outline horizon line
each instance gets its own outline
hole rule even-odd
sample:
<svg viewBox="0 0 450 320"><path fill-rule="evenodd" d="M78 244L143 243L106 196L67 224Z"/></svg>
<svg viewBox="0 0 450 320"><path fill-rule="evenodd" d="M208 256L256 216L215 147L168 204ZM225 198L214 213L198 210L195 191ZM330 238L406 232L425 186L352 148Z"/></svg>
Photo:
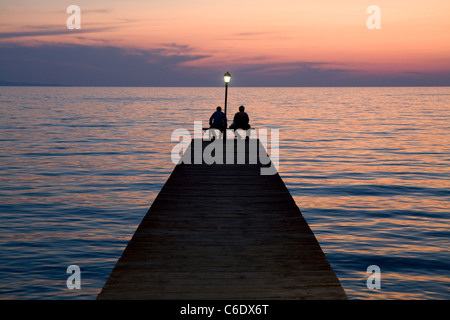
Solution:
<svg viewBox="0 0 450 320"><path fill-rule="evenodd" d="M116 85L72 85L50 84L38 84L28 83L24 84L18 83L4 84L0 83L0 87L61 87L84 88L222 88L222 86L169 86L165 85L161 86L153 85L149 86L143 85L134 85L130 86ZM407 87L411 88L430 87L450 87L450 85L404 85L398 84L400 85L332 85L334 86L327 85L319 86L321 85L309 86L294 86L296 85L288 86L248 86L242 85L238 86L234 86L234 88L374 88Z"/></svg>

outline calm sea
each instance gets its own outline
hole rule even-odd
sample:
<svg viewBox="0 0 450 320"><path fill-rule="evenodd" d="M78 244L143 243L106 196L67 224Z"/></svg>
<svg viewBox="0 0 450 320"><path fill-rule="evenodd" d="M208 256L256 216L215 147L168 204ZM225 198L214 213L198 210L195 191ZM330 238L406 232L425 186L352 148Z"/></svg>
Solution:
<svg viewBox="0 0 450 320"><path fill-rule="evenodd" d="M230 88L228 97L230 114L236 112L239 105L245 105L255 128L280 129L280 174L315 234L350 299L450 299L450 88ZM193 122L200 119L206 123L216 106L223 105L224 88L114 88L0 87L0 299L95 299L132 235L174 167L169 154L176 143L170 141L173 129L185 128L193 132ZM68 265L78 265L81 269L81 290L69 290L66 285ZM367 289L367 267L375 264L381 269L381 289Z"/></svg>

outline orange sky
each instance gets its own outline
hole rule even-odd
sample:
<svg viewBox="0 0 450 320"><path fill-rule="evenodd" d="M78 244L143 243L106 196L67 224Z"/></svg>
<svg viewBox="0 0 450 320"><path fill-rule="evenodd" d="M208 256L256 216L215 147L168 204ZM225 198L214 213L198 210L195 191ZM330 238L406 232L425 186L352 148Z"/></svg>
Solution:
<svg viewBox="0 0 450 320"><path fill-rule="evenodd" d="M393 71L410 72L433 72L450 71L450 0L394 0L372 1L350 0L345 1L319 0L238 1L186 0L120 1L108 0L87 1L83 0L73 2L55 1L9 0L0 4L1 24L1 33L8 35L0 37L0 43L15 43L37 44L42 42L61 43L74 43L98 46L110 45L128 49L141 48L148 49L165 48L164 55L198 54L208 56L203 59L185 62L188 66L247 65L267 63L325 62L328 68L337 68L373 72ZM64 26L69 15L65 11L69 4L77 4L82 10L82 32L70 31ZM381 30L370 30L366 27L367 7L374 4L381 8ZM35 32L29 36L13 37L14 32ZM58 35L39 35L44 31L60 30Z"/></svg>

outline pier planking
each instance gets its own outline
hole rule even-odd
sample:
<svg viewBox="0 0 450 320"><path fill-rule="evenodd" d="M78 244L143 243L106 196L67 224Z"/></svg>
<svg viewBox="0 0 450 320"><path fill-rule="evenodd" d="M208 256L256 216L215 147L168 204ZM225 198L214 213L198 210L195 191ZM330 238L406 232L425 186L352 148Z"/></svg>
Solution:
<svg viewBox="0 0 450 320"><path fill-rule="evenodd" d="M346 294L313 233L278 173L271 175L261 175L260 168L272 164L251 164L247 162L243 164L178 164L156 198L125 249L97 298L101 299L347 299ZM203 151L209 141L193 140L190 147L195 143L201 143ZM249 151L247 138L245 150L247 160ZM258 140L258 148L264 148Z"/></svg>

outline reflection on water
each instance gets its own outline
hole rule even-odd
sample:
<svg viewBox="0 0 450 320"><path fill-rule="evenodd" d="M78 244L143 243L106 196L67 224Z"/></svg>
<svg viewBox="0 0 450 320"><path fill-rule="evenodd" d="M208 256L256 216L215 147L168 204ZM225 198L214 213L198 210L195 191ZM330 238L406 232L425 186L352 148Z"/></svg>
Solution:
<svg viewBox="0 0 450 320"><path fill-rule="evenodd" d="M229 87L229 119L243 103L255 128L280 129L280 173L318 239L349 297L355 299L448 299L450 282L449 225L449 88L235 88ZM0 235L0 299L93 299L100 290L128 241L173 168L170 153L174 143L169 141L173 129L184 128L193 132L193 122L201 119L206 123L216 106L223 103L223 88L0 88L0 181L0 216L2 231ZM80 265L82 273L82 290L71 291L66 288L66 267L72 264ZM367 266L377 264L382 272L381 290L370 290L366 288Z"/></svg>

